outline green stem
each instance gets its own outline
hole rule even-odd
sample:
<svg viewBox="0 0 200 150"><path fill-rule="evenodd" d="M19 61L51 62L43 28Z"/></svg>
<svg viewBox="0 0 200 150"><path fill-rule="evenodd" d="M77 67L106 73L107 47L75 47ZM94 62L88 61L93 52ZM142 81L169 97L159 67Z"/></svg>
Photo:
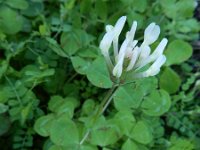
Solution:
<svg viewBox="0 0 200 150"><path fill-rule="evenodd" d="M113 86L110 90L109 90L101 103L97 112L95 116L95 120L104 112L103 109L104 111L107 107L105 109L105 107L107 103L107 102L111 101L114 93L118 86L114 85Z"/></svg>
<svg viewBox="0 0 200 150"><path fill-rule="evenodd" d="M94 116L93 124L97 123L96 122L96 121L100 115L104 113L104 112L107 108L112 100L113 97L115 92L118 87L117 85L113 85L113 86L107 93L100 105L95 115ZM80 143L80 145L84 143L85 139L86 140L90 133L91 129L88 129L86 133L82 139Z"/></svg>

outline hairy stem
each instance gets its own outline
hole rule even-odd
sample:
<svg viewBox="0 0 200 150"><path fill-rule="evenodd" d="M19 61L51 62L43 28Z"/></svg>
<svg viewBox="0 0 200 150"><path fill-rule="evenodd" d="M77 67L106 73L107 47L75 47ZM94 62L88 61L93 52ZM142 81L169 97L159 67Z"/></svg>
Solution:
<svg viewBox="0 0 200 150"><path fill-rule="evenodd" d="M94 116L93 124L97 123L96 122L96 121L100 115L104 113L104 112L107 108L112 100L112 99L114 95L114 93L118 87L117 85L113 85L113 86L107 93L100 105L95 115ZM80 143L80 145L84 143L84 142L87 138L89 135L91 130L89 128L83 137Z"/></svg>

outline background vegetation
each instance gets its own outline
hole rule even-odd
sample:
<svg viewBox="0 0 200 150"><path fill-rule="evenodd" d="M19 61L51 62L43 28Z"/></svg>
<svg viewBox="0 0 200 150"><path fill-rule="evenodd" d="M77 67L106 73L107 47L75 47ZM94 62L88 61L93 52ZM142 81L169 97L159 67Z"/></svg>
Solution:
<svg viewBox="0 0 200 150"><path fill-rule="evenodd" d="M200 26L198 21L199 17L199 6L197 1L192 0L68 0L0 0L0 150L7 150L13 149L20 150L32 149L57 150L77 149L82 150L95 150L99 149L108 150L165 150L196 150L200 149L200 100L199 96L200 86L200 71L199 34ZM124 85L117 89L113 95L114 99L104 114L93 123L92 119L94 115L110 86L109 77L101 79L101 74L107 74L98 46L104 32L105 24L114 24L121 15L126 15L128 19L127 30L131 25L133 20L138 21L137 38L142 41L144 28L153 21L159 24L162 32L160 38L166 37L170 40L165 53L167 57L167 62L158 76L143 79ZM83 144L78 145L88 129L92 131Z"/></svg>

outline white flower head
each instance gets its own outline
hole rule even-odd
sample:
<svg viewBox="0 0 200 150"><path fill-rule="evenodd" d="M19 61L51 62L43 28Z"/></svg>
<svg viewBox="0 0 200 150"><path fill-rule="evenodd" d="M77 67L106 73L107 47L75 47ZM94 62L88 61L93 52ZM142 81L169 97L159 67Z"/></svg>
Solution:
<svg viewBox="0 0 200 150"><path fill-rule="evenodd" d="M132 72L133 70L133 75L136 77L144 77L153 76L159 73L161 66L165 63L166 59L166 58L163 54L163 52L167 44L168 40L164 37L162 40L156 48L152 54L151 51L150 45L157 40L160 33L160 27L154 23L151 23L145 30L144 35L144 39L143 43L139 46L137 46L138 41L134 39L135 34L137 26L137 22L134 20L130 30L126 34L126 35L125 39L122 44L120 48L118 48L118 42L119 36L124 26L126 20L126 16L121 16L123 17L119 18L115 26L109 25L106 26L106 32L101 42L100 43L100 48L102 53L105 58L108 65L113 76L120 78L123 72L123 71ZM112 44L113 44L114 54L112 61L109 54L109 50ZM152 63L152 65L144 71L142 72L141 73L140 69L147 65L147 64Z"/></svg>

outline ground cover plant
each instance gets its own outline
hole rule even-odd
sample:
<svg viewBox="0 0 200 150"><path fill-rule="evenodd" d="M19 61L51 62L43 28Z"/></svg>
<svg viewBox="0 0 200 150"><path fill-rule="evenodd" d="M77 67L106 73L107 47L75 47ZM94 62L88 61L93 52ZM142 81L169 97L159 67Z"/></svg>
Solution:
<svg viewBox="0 0 200 150"><path fill-rule="evenodd" d="M94 150L200 150L200 100L199 96L200 86L199 23L200 13L198 1L191 0L58 0L0 0L0 150L7 150Z"/></svg>

